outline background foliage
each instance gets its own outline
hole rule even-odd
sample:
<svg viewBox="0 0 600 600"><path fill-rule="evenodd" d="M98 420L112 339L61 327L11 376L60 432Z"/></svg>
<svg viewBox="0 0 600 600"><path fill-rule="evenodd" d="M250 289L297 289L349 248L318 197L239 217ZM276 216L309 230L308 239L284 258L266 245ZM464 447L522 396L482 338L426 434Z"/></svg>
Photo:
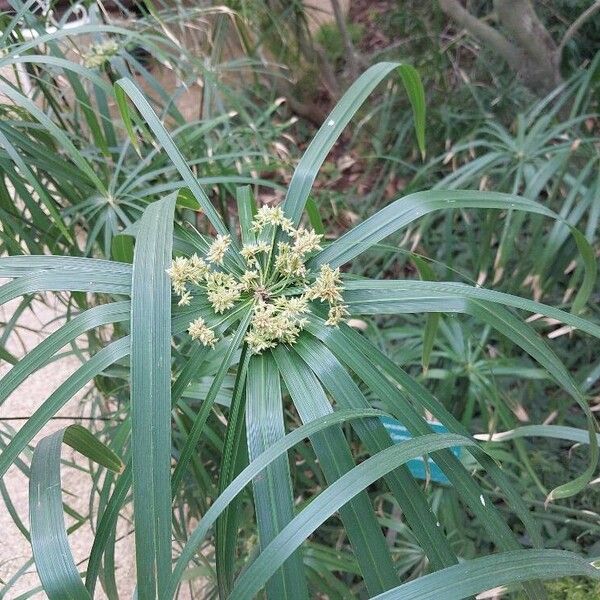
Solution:
<svg viewBox="0 0 600 600"><path fill-rule="evenodd" d="M1 426L1 472L17 468L51 489L60 479L60 440L87 455L94 486L88 515L72 514L67 494L44 498L62 517L29 523L2 486L4 505L27 538L30 525L59 545L33 551L49 597L61 596L51 582L69 581L83 597L100 585L109 598L117 597L114 520L129 496L133 474L133 501L173 517L167 538L136 528L137 544L155 564L159 587L170 577L169 558L185 554L191 533L243 467L284 434L324 418L333 397L336 411L391 410L382 400L397 393L392 366L401 366L415 384L417 422L432 415L432 393L455 433L475 434L501 466L507 489L465 451L469 480L456 465L454 487L413 481L403 470L373 482L338 516L330 516L302 545L303 583L294 583L293 593L334 598L372 596L395 583L369 580L364 558L375 538L357 543L349 512L369 520L383 528L396 579L427 587L426 573L451 564L451 556L472 560L498 550L501 521L518 547L534 548L536 529L545 549L576 552L588 562L600 555L597 483L545 506L548 492L577 478L589 464L586 430L585 414L564 390L572 379L593 411L597 409L600 372L597 338L572 331L568 316L531 309L529 347L461 299L457 317L447 296L434 296L435 281L453 281L533 299L585 318L593 334L599 325L599 285L588 278L570 225L579 228L589 245L587 264L597 261L600 200L598 109L598 19L586 19L560 55L558 88L535 92L477 38L445 15L437 2L353 2L350 11L319 27L303 3L246 1L196 5L150 3L114 10L101 3L54 10L52 17L31 0L0 14L0 254L12 257L1 264L0 275L14 280L0 289L1 301L20 298L0 337L1 358L14 366L0 382L2 402L33 372L66 353L79 357L82 365L19 430L8 418ZM295 189L292 166L316 154L313 176L328 155L307 201L307 221L330 242L372 216L398 198L430 189L446 200L456 193L458 208L421 215L346 264L355 328L326 334L315 320L308 337L293 353L249 360L238 348L236 323L212 353L188 340L186 311L173 309L173 344L159 325L171 308L167 291L155 305L149 279L170 263L168 225L174 220L173 252L184 255L205 249L217 221L236 233L253 203L275 203ZM349 412L341 429L324 429L293 448L290 473L279 458L265 471L268 487L248 486L231 502L185 568L185 587L200 597L238 597L272 555L256 560L268 534L254 516L275 506L267 499L287 480L277 518L319 513L319 499L343 471L375 454L387 443ZM397 75L380 84L339 139L306 146L357 75L381 60L401 60L416 67L423 82L427 110L425 155L417 142L410 102ZM23 359L4 348L19 332L21 317L44 290L60 291L67 323ZM390 308L367 309L368 300L354 276L378 280L424 281L429 296L405 312L388 290ZM33 436L88 380L94 383L82 421L93 437L76 428L42 442L31 462ZM54 560L57 547L68 552L61 504L76 523L91 522L96 532L84 584L77 570ZM517 194L561 215L557 220L518 210L472 210L462 189ZM171 424L163 400L135 389L152 358L150 340L171 350L173 384L157 382L174 407ZM539 19L557 43L592 2L533 3ZM577 579L547 585L549 597L592 597L595 583ZM153 476L175 460L172 508L164 494L152 498ZM397 490L404 485L432 516L420 531ZM144 432L159 428L162 454L148 458L148 468L132 472L130 460L151 454ZM294 576L293 555L266 588L270 598L284 597L277 585ZM441 524L447 556L434 557L428 524ZM544 423L531 435L490 442L490 434ZM274 439L252 441L251 423L276 423ZM495 21L492 2L463 2L474 16ZM149 566L137 557L141 597L152 597ZM31 561L10 572L1 595L9 598ZM378 366L373 374L352 361L366 353ZM532 523L529 531L510 496L521 499ZM546 557L548 573L561 574L559 554ZM311 414L308 397L321 397L321 413ZM329 466L322 445L335 444ZM525 589L532 598L542 595L536 583ZM212 227L206 219L208 200L214 207ZM363 348L353 359L344 346ZM545 336L557 358L546 354ZM583 287L585 305L575 301ZM61 259L19 257L54 255ZM365 402L344 405L349 397ZM149 245L140 251L140 235Z"/></svg>

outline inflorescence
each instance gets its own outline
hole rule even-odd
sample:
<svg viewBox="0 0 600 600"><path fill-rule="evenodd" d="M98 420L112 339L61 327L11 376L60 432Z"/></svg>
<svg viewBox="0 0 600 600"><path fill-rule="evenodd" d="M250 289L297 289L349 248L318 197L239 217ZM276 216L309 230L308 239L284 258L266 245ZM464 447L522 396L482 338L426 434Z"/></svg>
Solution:
<svg viewBox="0 0 600 600"><path fill-rule="evenodd" d="M256 236L256 241L244 245L240 252L246 269L240 274L225 266L225 258L231 246L231 238L227 235L217 235L204 256L176 257L167 272L172 280L173 291L179 296L179 306L189 305L194 294L203 293L217 316L246 305L252 306L251 322L245 340L252 352L258 354L281 343L294 344L308 322L309 302L316 301L327 303L329 307L327 325L338 326L349 314L342 295L342 283L339 269L333 269L327 264L322 265L312 282L306 263L310 254L321 249L321 235L302 226L295 228L280 207L262 206L252 221L252 231ZM203 317L199 317L190 323L188 330L191 337L206 346L214 347L218 340L214 325L210 327ZM285 241L277 241L282 233Z"/></svg>
<svg viewBox="0 0 600 600"><path fill-rule="evenodd" d="M108 40L103 42L91 44L89 48L83 57L84 66L88 68L97 68L102 66L117 54L119 50L119 46L114 40Z"/></svg>

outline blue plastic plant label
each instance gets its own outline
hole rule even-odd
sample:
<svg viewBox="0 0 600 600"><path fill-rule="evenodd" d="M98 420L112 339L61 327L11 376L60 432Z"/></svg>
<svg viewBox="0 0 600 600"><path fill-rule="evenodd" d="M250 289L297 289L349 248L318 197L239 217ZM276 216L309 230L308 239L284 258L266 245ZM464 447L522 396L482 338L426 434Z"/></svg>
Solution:
<svg viewBox="0 0 600 600"><path fill-rule="evenodd" d="M428 459L428 465L426 469L425 461L421 458L411 460L407 464L410 471L415 478L432 481L442 485L451 485L447 477L429 456ZM388 432L393 442L398 444L402 441L412 439L410 432L398 421L390 417L382 417L381 420L385 428ZM428 422L433 431L437 433L449 433L448 429L440 423ZM452 447L451 451L460 459L461 447ZM429 473L429 477L426 471L428 467Z"/></svg>

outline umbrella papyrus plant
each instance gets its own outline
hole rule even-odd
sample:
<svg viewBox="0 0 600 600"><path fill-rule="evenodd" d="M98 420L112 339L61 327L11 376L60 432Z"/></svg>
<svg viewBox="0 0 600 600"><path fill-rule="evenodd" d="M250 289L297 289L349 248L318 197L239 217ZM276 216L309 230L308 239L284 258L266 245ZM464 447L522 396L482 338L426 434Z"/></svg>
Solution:
<svg viewBox="0 0 600 600"><path fill-rule="evenodd" d="M355 316L408 313L464 313L482 321L530 355L578 405L588 420L589 463L583 474L552 491L549 500L576 494L590 482L597 466L598 446L594 422L584 395L550 347L514 310L540 313L599 339L600 326L579 316L595 283L594 253L580 233L572 229L586 274L571 313L518 297L455 282L373 280L343 275L343 265L429 212L460 208L533 213L555 220L558 216L538 203L514 195L460 190L420 192L401 198L330 243L303 218L310 190L322 163L345 126L377 84L392 72L399 72L412 105L419 145L423 147L424 96L417 73L409 66L383 62L370 68L354 83L320 129L299 162L282 205L257 207L248 187L237 190L237 219L230 229L212 205L164 127L136 87L124 79L116 87L123 116L129 116L128 95L189 188L151 204L130 233L136 237L132 264L93 259L50 256L14 256L0 260L0 276L13 279L0 288L0 301L44 291L100 293L105 300L71 319L13 367L0 384L2 400L63 347L88 330L114 323L123 334L96 353L59 387L17 433L4 437L0 473L18 461L42 426L84 385L116 363L129 370L128 418L119 425L118 441L125 468L101 479L95 539L83 578L70 555L63 519L34 518L30 532L38 573L49 598L93 598L99 579L109 595L114 595L114 542L118 514L133 499L138 599L173 598L195 572L214 573L220 598L251 599L263 592L271 599L315 597L324 591L338 598L357 593L374 598L464 598L498 585L521 585L531 599L544 596L539 579L569 575L600 576L589 560L571 553L546 550L537 524L503 469L430 392L345 321ZM405 465L409 460L429 454L444 472L462 504L494 542L496 554L461 562L420 485ZM382 481L426 558L431 572L411 582L403 582L367 488ZM500 510L451 449L461 447L478 462L518 520L532 545L526 550ZM43 492L57 482L38 468L31 471L32 514L63 514L60 494ZM314 533L337 515L343 552L324 566L314 565ZM212 237L174 222L176 204L182 194L188 207L191 195L216 234ZM195 526L181 533L180 493L192 485L206 502ZM380 419L384 414L398 419L413 438L394 445ZM61 437L37 447L32 460L57 466ZM198 460L199 447L210 442L218 449L210 466ZM187 389L201 382L200 403L185 404ZM433 433L426 415L442 423L449 433ZM248 504L253 508L255 532L243 522ZM215 413L225 425L222 440L214 436ZM368 457L357 464L356 441ZM215 551L207 567L206 542ZM306 462L315 475L306 485ZM295 451L302 460L289 461L288 452Z"/></svg>

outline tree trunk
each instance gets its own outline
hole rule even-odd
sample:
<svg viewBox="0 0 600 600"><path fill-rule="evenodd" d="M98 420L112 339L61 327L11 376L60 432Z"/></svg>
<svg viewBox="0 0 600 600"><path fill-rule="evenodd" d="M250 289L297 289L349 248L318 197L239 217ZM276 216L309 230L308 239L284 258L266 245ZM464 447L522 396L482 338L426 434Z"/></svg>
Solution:
<svg viewBox="0 0 600 600"><path fill-rule="evenodd" d="M495 0L494 4L497 18L501 31L489 25L483 20L476 17L466 10L458 0L439 0L440 7L450 18L480 40L483 45L503 58L527 87L538 95L544 95L559 84L562 80L559 68L562 48L556 44L536 14L530 0Z"/></svg>
<svg viewBox="0 0 600 600"><path fill-rule="evenodd" d="M517 71L526 86L539 95L544 95L557 86L562 80L560 72L560 58L557 45L537 16L529 0L495 0L495 6L498 17L509 38L518 46L522 57L522 61Z"/></svg>

